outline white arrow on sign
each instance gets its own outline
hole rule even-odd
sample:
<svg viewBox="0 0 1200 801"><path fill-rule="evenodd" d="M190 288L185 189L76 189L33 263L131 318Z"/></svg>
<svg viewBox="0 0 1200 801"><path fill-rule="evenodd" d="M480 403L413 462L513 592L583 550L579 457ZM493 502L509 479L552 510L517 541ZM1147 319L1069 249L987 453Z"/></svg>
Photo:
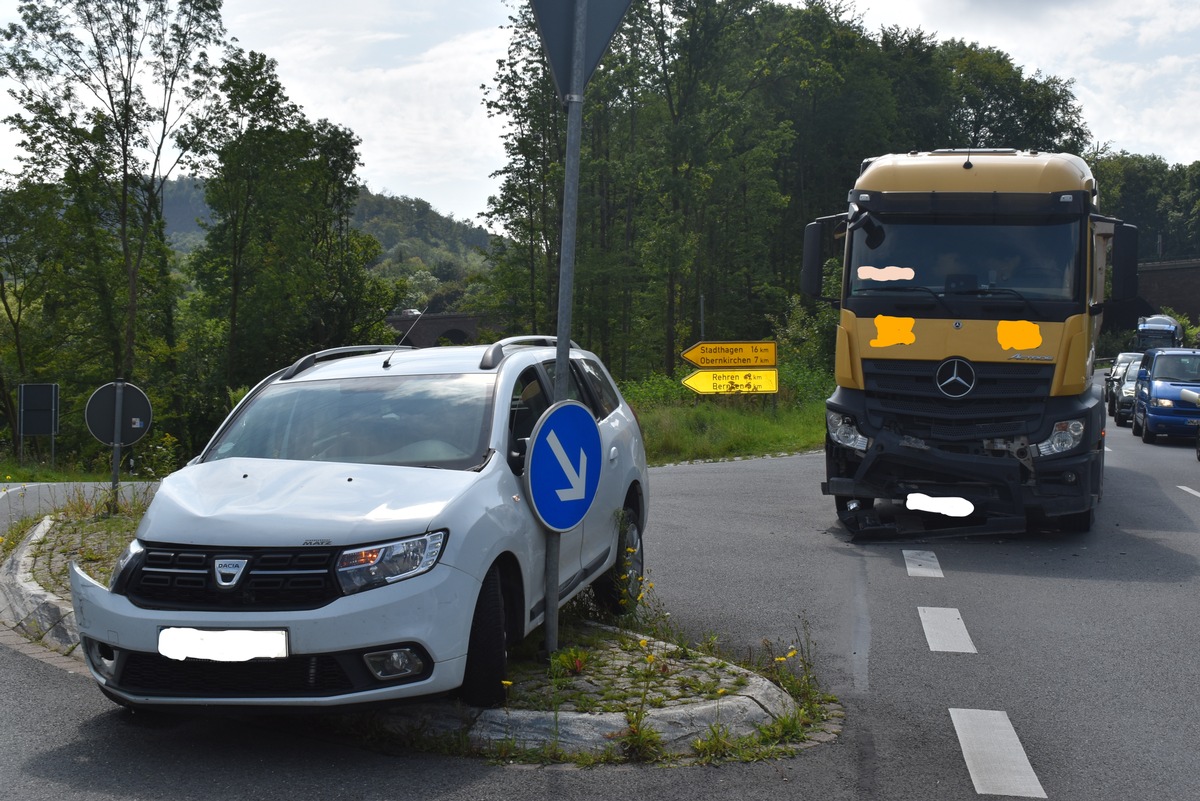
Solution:
<svg viewBox="0 0 1200 801"><path fill-rule="evenodd" d="M547 438L547 442L551 448L570 484L570 488L555 490L561 502L583 500L586 494L586 470L587 464L586 455L583 449L580 450L580 468L576 471L554 431L551 431Z"/></svg>

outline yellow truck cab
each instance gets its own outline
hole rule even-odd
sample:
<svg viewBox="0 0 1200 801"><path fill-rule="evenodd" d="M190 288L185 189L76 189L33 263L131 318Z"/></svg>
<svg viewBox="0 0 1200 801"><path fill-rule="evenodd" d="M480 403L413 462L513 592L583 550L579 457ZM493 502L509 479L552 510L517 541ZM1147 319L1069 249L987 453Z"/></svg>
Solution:
<svg viewBox="0 0 1200 801"><path fill-rule="evenodd" d="M1074 155L997 149L918 152L867 159L848 198L848 211L810 223L805 234L803 289L819 296L829 232L843 240L839 297L826 299L841 310L836 342L836 389L827 402L827 476L822 492L834 496L840 519L852 531L1017 532L1036 525L1087 531L1102 492L1105 410L1101 391L1091 381L1111 247L1115 299L1136 296L1136 228L1098 214L1096 181L1086 163ZM877 499L894 502L887 516L874 506Z"/></svg>

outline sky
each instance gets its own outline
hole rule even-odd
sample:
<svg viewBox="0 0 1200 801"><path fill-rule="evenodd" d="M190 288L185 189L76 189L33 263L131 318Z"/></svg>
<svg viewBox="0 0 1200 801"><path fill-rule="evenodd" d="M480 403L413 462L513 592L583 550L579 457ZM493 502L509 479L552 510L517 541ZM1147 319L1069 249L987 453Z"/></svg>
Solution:
<svg viewBox="0 0 1200 801"><path fill-rule="evenodd" d="M372 191L424 199L441 213L474 223L499 184L491 174L503 166L503 120L488 117L480 87L493 82L497 61L507 54L509 5L500 0L224 0L226 30L244 49L260 51L276 61L278 74L291 99L302 106L309 119L325 119L353 130L362 140L360 177ZM1164 0L1136 3L1122 0L859 0L851 6L871 34L886 26L920 29L941 40L960 39L1005 51L1028 77L1036 71L1074 81L1073 89L1093 138L1117 151L1162 156L1170 165L1200 162L1200 1ZM0 169L12 169L16 136L0 128ZM0 0L0 26L17 21L17 0ZM16 106L5 96L0 98L0 116L13 112Z"/></svg>

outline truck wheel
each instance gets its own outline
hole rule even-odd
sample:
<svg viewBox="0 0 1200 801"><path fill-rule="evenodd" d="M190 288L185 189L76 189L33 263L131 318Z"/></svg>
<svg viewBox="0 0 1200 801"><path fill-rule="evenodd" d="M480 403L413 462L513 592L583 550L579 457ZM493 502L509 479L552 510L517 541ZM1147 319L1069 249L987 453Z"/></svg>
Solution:
<svg viewBox="0 0 1200 801"><path fill-rule="evenodd" d="M636 511L628 506L622 510L617 541L617 557L612 567L598 578L593 585L593 596L602 610L614 615L621 616L629 614L636 608L645 576L645 563L641 531Z"/></svg>
<svg viewBox="0 0 1200 801"><path fill-rule="evenodd" d="M472 619L464 677L460 692L461 699L470 706L489 708L499 706L505 702L506 692L503 684L506 674L507 661L504 600L498 567L493 564L484 578Z"/></svg>
<svg viewBox="0 0 1200 801"><path fill-rule="evenodd" d="M1062 516L1057 520L1059 527L1062 531L1077 533L1085 533L1091 530L1094 520L1094 509L1089 509L1085 511Z"/></svg>

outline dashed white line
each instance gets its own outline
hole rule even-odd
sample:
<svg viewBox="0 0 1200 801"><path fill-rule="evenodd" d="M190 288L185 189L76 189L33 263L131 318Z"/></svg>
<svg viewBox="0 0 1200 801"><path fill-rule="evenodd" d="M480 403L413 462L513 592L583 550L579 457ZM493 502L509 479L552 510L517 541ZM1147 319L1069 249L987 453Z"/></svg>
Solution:
<svg viewBox="0 0 1200 801"><path fill-rule="evenodd" d="M940 578L944 577L936 555L931 551L902 550L908 574L912 577L933 577Z"/></svg>
<svg viewBox="0 0 1200 801"><path fill-rule="evenodd" d="M917 607L930 650L938 652L977 653L976 648L957 609L948 608Z"/></svg>
<svg viewBox="0 0 1200 801"><path fill-rule="evenodd" d="M1177 489L1178 488L1182 490L1195 496L1200 497L1200 491L1194 490L1189 487L1181 485L1177 485Z"/></svg>
<svg viewBox="0 0 1200 801"><path fill-rule="evenodd" d="M970 775L977 793L984 794L1039 798L1047 797L1006 712L964 709L949 709L950 713Z"/></svg>

